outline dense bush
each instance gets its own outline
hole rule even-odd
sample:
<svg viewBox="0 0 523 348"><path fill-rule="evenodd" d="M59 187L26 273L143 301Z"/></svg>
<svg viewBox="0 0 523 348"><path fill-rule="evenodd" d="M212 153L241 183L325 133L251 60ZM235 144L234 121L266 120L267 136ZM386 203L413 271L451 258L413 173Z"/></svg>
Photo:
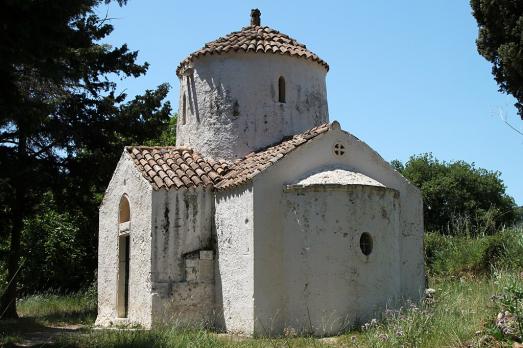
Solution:
<svg viewBox="0 0 523 348"><path fill-rule="evenodd" d="M437 231L443 234L479 235L496 233L502 226L509 226L515 223L517 218L517 208L512 197L507 195L499 173L476 167L463 161L449 162L440 162L430 154L414 155L404 164L398 161L392 161L392 165L404 176L414 184L421 189L424 202L424 219L426 231Z"/></svg>
<svg viewBox="0 0 523 348"><path fill-rule="evenodd" d="M88 285L91 280L86 275L93 275L93 271L87 268L86 260L88 251L86 245L82 241L82 231L81 226L85 225L85 219L80 212L72 213L60 210L56 205L52 196L48 193L40 205L39 213L25 221L22 237L22 259L20 271L20 285L23 293L30 293L53 290L66 291L75 291Z"/></svg>
<svg viewBox="0 0 523 348"><path fill-rule="evenodd" d="M495 270L503 269L508 270L523 270L523 228L512 228L503 230L496 234L477 238L468 236L447 236L436 233L427 233L425 236L425 251L427 271L431 274L446 275L458 275L462 273L470 273L475 274L486 273L490 273Z"/></svg>

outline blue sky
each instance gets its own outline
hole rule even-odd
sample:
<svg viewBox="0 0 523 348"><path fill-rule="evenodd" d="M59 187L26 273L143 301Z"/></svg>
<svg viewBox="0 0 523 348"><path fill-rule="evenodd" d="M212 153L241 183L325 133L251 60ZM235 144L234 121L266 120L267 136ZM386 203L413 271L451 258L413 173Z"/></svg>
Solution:
<svg viewBox="0 0 523 348"><path fill-rule="evenodd" d="M151 63L148 74L138 79L127 79L120 82L120 87L130 95L140 94L146 89L151 89L163 82L169 82L173 88L168 98L177 111L178 80L174 71L181 60L207 42L248 25L250 8L260 8L262 23L287 34L303 43L331 65L327 80L330 119L339 121L344 129L354 134L374 148L387 160L399 159L404 162L413 154L431 152L440 160L465 160L487 169L500 171L508 192L523 206L523 138L503 123L501 114L518 129L523 130L523 123L516 115L513 98L500 93L491 73L491 65L477 53L475 42L477 27L467 0L449 0L427 1L411 0L393 1L387 0L303 1L235 0L205 1L129 0L128 5L121 8L114 4L98 8L101 14L108 12L116 29L106 41L114 45L128 43L129 47L140 52L139 59Z"/></svg>

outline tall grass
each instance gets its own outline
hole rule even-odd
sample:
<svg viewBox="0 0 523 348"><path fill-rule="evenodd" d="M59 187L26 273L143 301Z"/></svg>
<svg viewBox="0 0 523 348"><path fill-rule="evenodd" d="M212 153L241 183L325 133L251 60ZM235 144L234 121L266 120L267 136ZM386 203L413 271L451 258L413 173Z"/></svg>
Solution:
<svg viewBox="0 0 523 348"><path fill-rule="evenodd" d="M436 291L433 297L420 304L407 304L399 310L387 311L381 321L376 321L366 325L359 331L350 333L343 337L343 342L350 347L478 347L483 342L492 342L494 338L490 334L492 322L496 315L497 308L491 300L492 294L498 291L497 283L492 279L486 278L475 279L471 278L465 280L440 278L435 280L430 284Z"/></svg>
<svg viewBox="0 0 523 348"><path fill-rule="evenodd" d="M18 312L21 317L29 317L43 324L55 323L71 323L88 325L93 324L96 318L97 306L96 291L90 287L87 291L65 295L50 293L39 294L25 297L17 302Z"/></svg>
<svg viewBox="0 0 523 348"><path fill-rule="evenodd" d="M425 236L425 249L427 270L430 275L445 276L460 276L464 274L477 275L485 275L492 274L492 270L519 270L523 269L523 227L513 227L515 228L505 229L494 235L478 237L471 237L466 235L454 236L447 236L435 233L427 233Z"/></svg>

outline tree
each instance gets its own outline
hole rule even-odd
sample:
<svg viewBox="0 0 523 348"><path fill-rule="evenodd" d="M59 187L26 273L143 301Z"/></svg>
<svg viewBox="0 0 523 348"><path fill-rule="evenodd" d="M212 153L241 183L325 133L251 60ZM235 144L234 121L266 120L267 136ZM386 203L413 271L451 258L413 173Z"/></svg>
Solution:
<svg viewBox="0 0 523 348"><path fill-rule="evenodd" d="M478 52L486 59L493 64L492 72L499 86L499 91L512 95L517 101L515 105L521 118L523 119L523 7L523 1L517 0L471 0L470 2L474 16L479 26L479 30L478 37L476 41Z"/></svg>
<svg viewBox="0 0 523 348"><path fill-rule="evenodd" d="M430 154L424 154L411 157L404 165L399 160L392 161L391 165L416 186L421 189L424 203L424 220L426 229L430 231L438 231L444 234L468 233L470 234L495 233L500 226L514 223L517 215L515 201L505 193L505 187L500 177L500 173L478 168L463 161L447 162L438 161Z"/></svg>
<svg viewBox="0 0 523 348"><path fill-rule="evenodd" d="M168 126L171 105L163 102L168 90L168 84L128 101L125 94L116 92L116 84L107 77L112 74L122 77L137 77L146 73L149 64L136 64L137 52L129 51L126 45L114 47L99 42L112 32L113 28L105 18L99 18L94 11L95 7L111 0L1 0L0 5L0 178L1 238L8 240L9 248L7 267L8 286L0 300L0 318L16 318L17 281L20 269L20 254L21 234L26 218L32 215L46 192L54 191L57 205L74 208L82 205L88 221L96 221L96 202L100 197L124 145L139 143L156 137ZM123 6L126 0L117 0Z"/></svg>

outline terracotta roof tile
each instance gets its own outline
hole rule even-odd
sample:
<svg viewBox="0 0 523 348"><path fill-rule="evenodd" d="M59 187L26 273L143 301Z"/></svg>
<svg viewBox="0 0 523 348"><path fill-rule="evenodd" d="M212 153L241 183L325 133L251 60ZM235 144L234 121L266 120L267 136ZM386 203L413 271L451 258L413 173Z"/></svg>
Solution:
<svg viewBox="0 0 523 348"><path fill-rule="evenodd" d="M262 150L248 154L242 160L236 161L227 167L221 179L215 186L218 189L226 189L240 185L250 180L255 176L269 167L296 148L306 143L315 137L329 130L329 124L326 123L300 134L296 135L277 144Z"/></svg>
<svg viewBox="0 0 523 348"><path fill-rule="evenodd" d="M209 162L196 152L191 149L172 147L160 147L133 146L125 148L142 174L151 184L155 190L163 188L168 189L172 187L180 188L184 187L188 188L192 187L213 185L217 183L220 177L216 169L223 171L228 164L224 161L215 161ZM209 164L214 163L216 170Z"/></svg>
<svg viewBox="0 0 523 348"><path fill-rule="evenodd" d="M321 134L329 131L329 124L323 124L305 132L286 139L277 144L258 151L247 154L243 159L239 159L233 162L219 161L204 158L198 153L189 148L171 147L158 147L136 146L126 147L126 150L143 176L150 182L154 189L187 188L202 186L213 186L220 190L237 186L247 182L295 149Z"/></svg>
<svg viewBox="0 0 523 348"><path fill-rule="evenodd" d="M328 64L315 54L309 51L305 46L294 39L278 31L265 26L260 26L252 25L243 28L239 31L231 33L214 41L209 42L201 49L191 54L178 65L176 72L179 75L186 66L195 59L201 56L218 54L222 54L230 51L239 52L237 51L266 53L293 56L307 59L318 63L323 66L328 70L329 68Z"/></svg>

